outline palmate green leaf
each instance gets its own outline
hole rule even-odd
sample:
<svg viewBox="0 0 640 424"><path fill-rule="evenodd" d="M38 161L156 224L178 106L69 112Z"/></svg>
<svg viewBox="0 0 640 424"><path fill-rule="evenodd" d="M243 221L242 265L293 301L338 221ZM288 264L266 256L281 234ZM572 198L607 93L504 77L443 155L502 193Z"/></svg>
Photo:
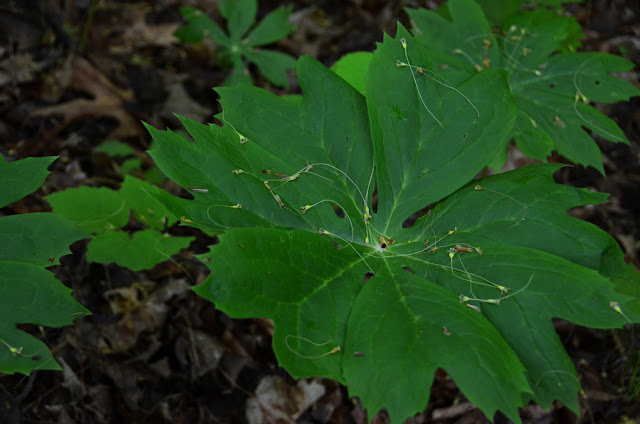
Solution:
<svg viewBox="0 0 640 424"><path fill-rule="evenodd" d="M71 290L62 285L46 267L60 264L60 257L69 254L69 244L88 236L63 217L52 213L0 216L0 373L22 373L27 374L36 369L60 369L45 344L17 328L17 324L30 323L48 326L62 326L72 324L73 319L89 312L70 296ZM36 189L48 174L47 167L55 158L30 158L8 164L0 157L5 166L0 165L0 186L8 188L4 200L14 200L21 192L24 196ZM18 170L21 178L16 179Z"/></svg>
<svg viewBox="0 0 640 424"><path fill-rule="evenodd" d="M154 194L184 223L223 235L204 257L213 274L196 291L234 317L266 316L275 322L273 342L278 361L295 377L326 376L346 384L351 396L358 396L371 414L385 407L394 423L425 409L435 369L444 367L468 398L491 417L497 409L518 422L517 409L532 399L547 408L554 398L576 408L578 384L573 366L554 331L551 318L558 317L594 327L617 327L640 318L637 301L622 280L638 277L630 273L614 240L598 229L566 215L567 208L604 201L603 196L553 183L554 164L537 166L468 183L504 147L516 114L504 71L488 69L451 88L437 83L410 66L395 66L398 59L432 72L430 54L400 26L396 38L385 36L369 63L365 98L347 82L311 58L300 58L297 69L303 100L283 98L253 87L218 88L224 108L223 127L181 119L194 143L173 132L149 128L157 146L149 153L166 175L182 186L199 187L189 200L158 191ZM431 204L430 211L413 223L406 219ZM377 185L376 209L372 198Z"/></svg>
<svg viewBox="0 0 640 424"><path fill-rule="evenodd" d="M262 46L273 43L285 37L295 29L295 25L290 25L287 23L293 7L289 6L287 7L280 7L274 10L261 20L259 24L247 35L246 40L247 44L252 47Z"/></svg>
<svg viewBox="0 0 640 424"><path fill-rule="evenodd" d="M136 231L132 236L125 232L119 231L112 231L98 235L89 243L87 254L87 260L91 262L108 263L112 262L135 271L150 269L160 262L167 260L172 256L188 246L195 237L172 237L153 230Z"/></svg>
<svg viewBox="0 0 640 424"><path fill-rule="evenodd" d="M564 53L551 55L555 52L572 50L579 44L580 28L574 18L558 15L553 11L542 9L517 14L504 23L500 34L493 33L480 8L473 0L449 0L446 5L451 21L436 13L425 10L407 10L423 43L434 50L434 64L439 76L453 82L461 81L488 67L506 69L509 73L509 83L518 106L518 115L512 135L518 146L527 156L544 161L553 149L576 163L594 167L603 173L602 156L596 145L583 128L588 129L610 141L628 143L626 137L613 121L589 105L590 101L606 103L621 101L640 94L640 90L624 80L608 75L630 69L634 65L622 58L602 53ZM493 163L494 168L502 164Z"/></svg>

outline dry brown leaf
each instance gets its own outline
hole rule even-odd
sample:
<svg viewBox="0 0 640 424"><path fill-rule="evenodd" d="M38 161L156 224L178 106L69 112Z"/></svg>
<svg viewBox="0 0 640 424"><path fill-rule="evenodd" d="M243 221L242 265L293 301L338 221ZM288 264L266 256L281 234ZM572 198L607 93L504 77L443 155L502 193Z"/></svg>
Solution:
<svg viewBox="0 0 640 424"><path fill-rule="evenodd" d="M93 99L77 99L57 105L41 108L33 112L31 116L63 115L63 121L46 134L46 138L50 139L56 136L61 130L74 121L81 118L105 116L113 118L118 122L118 126L105 139L125 139L131 137L144 137L143 126L125 108L125 101L134 101L133 91L120 89L110 82L108 78L86 60L80 57L75 57L70 60L67 69L60 69L60 80L68 79L68 88L91 95Z"/></svg>
<svg viewBox="0 0 640 424"><path fill-rule="evenodd" d="M147 15L152 9L150 6L143 8L138 8L131 11L130 16L132 22L126 28L122 36L122 40L129 49L138 47L149 46L156 46L165 47L178 42L177 38L172 34L182 25L179 22L156 25L149 25L146 21Z"/></svg>
<svg viewBox="0 0 640 424"><path fill-rule="evenodd" d="M255 391L255 395L248 399L246 413L247 420L250 424L267 423L293 423L312 405L325 394L325 387L316 379L309 380L302 379L298 381L295 387L290 387L280 376L268 375L261 380Z"/></svg>

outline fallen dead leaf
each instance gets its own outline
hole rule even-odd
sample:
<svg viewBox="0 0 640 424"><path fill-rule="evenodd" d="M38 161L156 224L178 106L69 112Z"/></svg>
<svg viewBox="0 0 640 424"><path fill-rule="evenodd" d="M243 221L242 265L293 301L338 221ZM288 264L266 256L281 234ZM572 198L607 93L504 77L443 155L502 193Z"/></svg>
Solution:
<svg viewBox="0 0 640 424"><path fill-rule="evenodd" d="M64 85L68 80L68 88L91 95L93 99L77 99L64 103L38 109L31 114L40 117L54 115L61 115L64 120L46 134L47 139L53 138L63 129L77 119L89 117L111 117L119 123L116 128L105 139L125 139L131 137L144 137L143 125L126 110L125 101L134 101L133 91L120 89L113 84L108 78L85 59L80 57L74 57L57 72L58 80Z"/></svg>
<svg viewBox="0 0 640 424"><path fill-rule="evenodd" d="M290 387L280 376L268 375L262 379L255 390L255 394L247 400L246 413L247 420L250 424L267 423L293 423L312 405L325 394L325 387L316 379L308 380L300 379L295 387Z"/></svg>

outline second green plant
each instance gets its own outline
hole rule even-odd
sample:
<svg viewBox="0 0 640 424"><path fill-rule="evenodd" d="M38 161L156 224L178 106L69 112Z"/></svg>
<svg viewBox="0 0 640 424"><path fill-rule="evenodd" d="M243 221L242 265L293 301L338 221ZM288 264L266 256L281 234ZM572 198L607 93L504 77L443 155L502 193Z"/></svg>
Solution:
<svg viewBox="0 0 640 424"><path fill-rule="evenodd" d="M258 48L274 43L289 34L295 27L287 23L292 7L280 7L269 14L249 32L256 21L257 11L257 0L220 0L219 5L220 14L227 20L228 33L221 29L218 24L197 9L189 7L181 7L181 14L188 24L176 31L175 36L185 43L192 44L199 43L206 37L215 40L220 49L218 57L223 67L227 66L232 68L232 72L225 81L224 86L235 86L241 83L252 85L253 81L245 61L253 63L265 77L269 81L276 86L283 87L288 87L287 70L295 68L296 61L292 56L275 51Z"/></svg>

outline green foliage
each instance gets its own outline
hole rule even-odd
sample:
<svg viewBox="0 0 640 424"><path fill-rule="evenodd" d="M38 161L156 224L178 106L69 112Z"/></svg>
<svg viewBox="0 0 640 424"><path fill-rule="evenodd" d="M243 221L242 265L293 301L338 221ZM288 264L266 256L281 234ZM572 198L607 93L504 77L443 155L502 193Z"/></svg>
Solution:
<svg viewBox="0 0 640 424"><path fill-rule="evenodd" d="M106 141L97 146L93 151L104 153L113 158L122 157L134 156L136 153L134 149L128 144L120 141L114 140Z"/></svg>
<svg viewBox="0 0 640 424"><path fill-rule="evenodd" d="M192 200L178 198L161 191L155 194L175 216L183 216L186 224L224 235L203 257L213 273L196 291L235 318L266 316L275 322L273 342L278 361L295 377L326 376L346 384L351 396L358 396L371 414L386 406L392 421L397 423L426 407L430 383L437 368L445 368L468 398L491 417L497 409L518 422L518 408L533 400L547 408L555 398L577 410L578 381L572 364L553 329L552 318L561 318L600 329L640 321L639 275L626 264L616 241L596 227L568 216L565 211L576 206L604 202L606 195L554 184L552 175L559 165L541 164L470 182L508 142L517 113L505 70L488 68L451 87L423 77L416 68L395 65L398 60L419 65L425 73L434 71L439 57L399 27L396 39L387 35L369 60L365 82L366 98L350 84L312 58L301 58L296 69L304 96L285 99L255 87L218 88L225 110L225 126L205 125L181 118L194 143L173 132L149 128L157 147L149 153L166 175L183 187L199 187ZM414 223L415 213L429 207Z"/></svg>
<svg viewBox="0 0 640 424"><path fill-rule="evenodd" d="M287 23L292 7L280 7L269 14L249 32L248 31L255 23L257 11L257 0L220 0L219 5L220 14L227 20L228 34L223 31L215 22L196 9L189 7L181 7L181 13L188 25L177 30L174 35L184 43L192 44L201 42L205 37L212 38L221 48L222 62L226 61L233 68L230 76L226 79L224 85L233 86L243 83L251 85L253 82L244 60L254 64L267 79L276 86L283 87L288 87L288 80L286 70L295 68L295 59L288 55L276 51L260 49L259 47L271 44L288 35L295 27Z"/></svg>
<svg viewBox="0 0 640 424"><path fill-rule="evenodd" d="M17 329L16 324L30 323L48 326L62 326L72 324L75 317L90 313L70 296L71 290L62 285L46 267L60 264L59 258L70 253L68 246L79 239L87 237L86 233L76 228L62 216L50 213L35 213L31 214L4 216L0 217L0 300L0 373L21 373L28 374L35 369L61 369L44 343ZM0 184L3 188L0 192L0 208L33 192L41 185L48 174L47 168L56 157L31 158L9 163L0 154Z"/></svg>
<svg viewBox="0 0 640 424"><path fill-rule="evenodd" d="M573 53L582 37L580 27L573 17L562 16L551 10L541 9L516 14L503 21L499 32L493 32L479 5L472 0L449 0L443 7L447 12L438 13L420 9L407 11L419 35L418 39L432 50L435 73L428 76L454 85L487 68L504 68L509 74L509 83L518 107L516 122L511 135L522 152L528 156L543 161L554 150L576 163L594 167L603 173L602 156L597 146L583 128L590 130L610 141L628 143L626 137L614 121L590 106L591 101L606 103L621 101L640 94L640 90L624 80L608 75L617 72L623 72L632 68L632 63L620 57L601 53ZM491 168L500 169L506 157L504 150L491 163Z"/></svg>
<svg viewBox="0 0 640 424"><path fill-rule="evenodd" d="M530 8L534 8L538 6L545 6L558 8L565 3L581 3L582 0L573 1L561 0L503 0L499 1L491 0L476 0L477 2L482 8L489 22L493 25L499 25L505 21L505 19L521 10L525 6ZM438 11L442 14L446 13L445 7L444 9Z"/></svg>
<svg viewBox="0 0 640 424"><path fill-rule="evenodd" d="M165 260L189 245L194 237L174 237L162 233L168 223L176 221L176 217L170 213L164 205L153 197L152 193L158 190L154 185L127 175L120 189L116 191L103 187L98 188L88 187L74 188L52 194L46 197L55 212L64 216L73 222L78 228L97 235L88 245L87 260L104 263L112 262L136 271L148 269ZM131 210L137 221L151 228L131 235L120 230L129 223Z"/></svg>
<svg viewBox="0 0 640 424"><path fill-rule="evenodd" d="M360 94L365 95L366 83L366 71L373 56L368 52L354 52L346 55L339 59L331 68L334 72L356 89Z"/></svg>
<svg viewBox="0 0 640 424"><path fill-rule="evenodd" d="M113 231L97 235L88 246L87 261L105 263L114 262L120 265L136 271L153 268L156 264L168 259L174 254L188 246L193 238L187 237L174 237L152 230L136 231L131 237L127 232Z"/></svg>
<svg viewBox="0 0 640 424"><path fill-rule="evenodd" d="M143 172L142 170L143 156L146 156L146 153L137 151L128 144L117 140L112 140L103 142L94 149L95 152L104 154L110 157L114 163L119 164L119 169L122 175L132 174L133 175L143 176L146 181L152 184L160 185L167 179L157 167L150 167Z"/></svg>

